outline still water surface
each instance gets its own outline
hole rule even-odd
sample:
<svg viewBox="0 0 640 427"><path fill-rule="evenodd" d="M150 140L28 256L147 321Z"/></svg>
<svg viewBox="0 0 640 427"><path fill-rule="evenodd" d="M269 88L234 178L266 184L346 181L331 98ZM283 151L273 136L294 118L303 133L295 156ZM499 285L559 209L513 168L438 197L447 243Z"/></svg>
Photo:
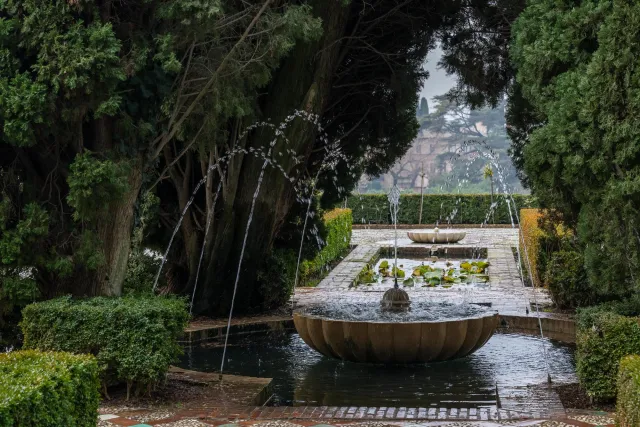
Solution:
<svg viewBox="0 0 640 427"><path fill-rule="evenodd" d="M521 335L495 334L483 348L467 358L452 361L408 366L386 366L345 362L325 357L308 347L296 333L276 332L230 337L225 372L238 375L273 378L274 397L269 403L273 405L370 406L437 407L475 407L494 406L496 402L496 383L501 387L518 387L545 384L547 376L541 345L546 345L553 382L576 381L573 347L548 340ZM189 369L213 372L219 370L223 350L218 344L211 344L186 348L180 366Z"/></svg>

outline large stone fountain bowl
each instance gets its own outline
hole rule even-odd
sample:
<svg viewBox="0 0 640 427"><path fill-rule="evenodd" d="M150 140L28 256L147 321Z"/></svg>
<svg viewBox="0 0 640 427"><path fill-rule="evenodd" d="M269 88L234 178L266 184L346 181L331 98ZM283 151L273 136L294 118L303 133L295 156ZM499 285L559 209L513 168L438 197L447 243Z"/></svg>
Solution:
<svg viewBox="0 0 640 427"><path fill-rule="evenodd" d="M454 230L441 230L437 231L433 230L419 230L417 231L411 231L407 232L408 237L414 242L419 243L456 243L465 238L466 232Z"/></svg>
<svg viewBox="0 0 640 427"><path fill-rule="evenodd" d="M499 323L497 312L487 313L476 317L430 322L384 322L337 320L295 312L293 317L295 326L299 334L307 345L326 356L356 362L392 364L420 363L449 360L464 357L471 354L483 346L493 334Z"/></svg>

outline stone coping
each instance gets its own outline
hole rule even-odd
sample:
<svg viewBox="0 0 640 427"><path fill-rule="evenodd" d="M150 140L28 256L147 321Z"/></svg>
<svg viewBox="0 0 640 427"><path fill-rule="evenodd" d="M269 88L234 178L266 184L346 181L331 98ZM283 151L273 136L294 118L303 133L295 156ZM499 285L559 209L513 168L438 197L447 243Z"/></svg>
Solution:
<svg viewBox="0 0 640 427"><path fill-rule="evenodd" d="M211 372L194 371L172 366L169 369L168 374L182 381L190 382L212 386L216 386L225 385L225 391L220 394L219 399L223 401L233 395L237 395L231 399L236 401L239 396L247 396L250 400L243 399L246 403L258 406L266 404L273 393L271 378L253 377L225 374L221 376L217 373Z"/></svg>
<svg viewBox="0 0 640 427"><path fill-rule="evenodd" d="M551 313L540 313L540 319L545 337L565 343L576 344L576 329L575 320L570 316ZM236 335L270 331L295 330L292 316L279 316L276 320L272 317L258 318L233 322L230 331L230 335ZM180 342L184 344L195 344L204 341L223 338L226 332L226 323L218 320L213 320L209 322L199 321L197 327L187 329L183 338ZM499 330L503 332L521 333L526 335L539 336L539 328L538 317L534 312L527 316L504 314L499 314L500 322Z"/></svg>

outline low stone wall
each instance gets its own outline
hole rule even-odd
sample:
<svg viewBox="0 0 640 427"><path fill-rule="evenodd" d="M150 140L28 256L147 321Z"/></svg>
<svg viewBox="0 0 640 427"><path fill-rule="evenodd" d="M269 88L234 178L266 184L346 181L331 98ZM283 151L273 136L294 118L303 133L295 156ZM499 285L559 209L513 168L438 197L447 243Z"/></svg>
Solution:
<svg viewBox="0 0 640 427"><path fill-rule="evenodd" d="M548 316L544 312L539 321L538 318L534 312L528 316L501 315L501 323L500 330L504 332L516 333L520 333L529 335L540 336L540 323L545 337L566 343L575 344L576 340L576 327L574 319Z"/></svg>
<svg viewBox="0 0 640 427"><path fill-rule="evenodd" d="M229 331L230 335L240 335L260 332L290 330L295 329L291 316L284 316L279 318L256 318L252 320L246 320L234 321L231 326ZM179 342L185 345L192 345L201 342L216 339L223 339L226 333L226 323L214 321L208 324L204 322L196 327L192 326L186 329L183 337Z"/></svg>

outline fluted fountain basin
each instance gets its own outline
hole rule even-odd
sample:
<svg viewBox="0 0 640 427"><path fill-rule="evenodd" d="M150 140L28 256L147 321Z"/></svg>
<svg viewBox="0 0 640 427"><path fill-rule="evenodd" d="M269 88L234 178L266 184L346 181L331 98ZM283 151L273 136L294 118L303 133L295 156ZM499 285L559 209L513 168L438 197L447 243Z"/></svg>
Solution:
<svg viewBox="0 0 640 427"><path fill-rule="evenodd" d="M450 360L468 356L483 346L493 334L498 325L498 313L485 308L469 305L463 306L450 304L419 303L412 305L412 311L407 313L389 313L381 312L379 307L343 306L339 310L323 307L316 307L294 312L294 322L297 332L307 345L326 356L354 362L392 364L421 363Z"/></svg>
<svg viewBox="0 0 640 427"><path fill-rule="evenodd" d="M411 231L407 232L408 237L414 242L419 243L456 243L465 238L466 232L454 230L420 230L416 231Z"/></svg>

